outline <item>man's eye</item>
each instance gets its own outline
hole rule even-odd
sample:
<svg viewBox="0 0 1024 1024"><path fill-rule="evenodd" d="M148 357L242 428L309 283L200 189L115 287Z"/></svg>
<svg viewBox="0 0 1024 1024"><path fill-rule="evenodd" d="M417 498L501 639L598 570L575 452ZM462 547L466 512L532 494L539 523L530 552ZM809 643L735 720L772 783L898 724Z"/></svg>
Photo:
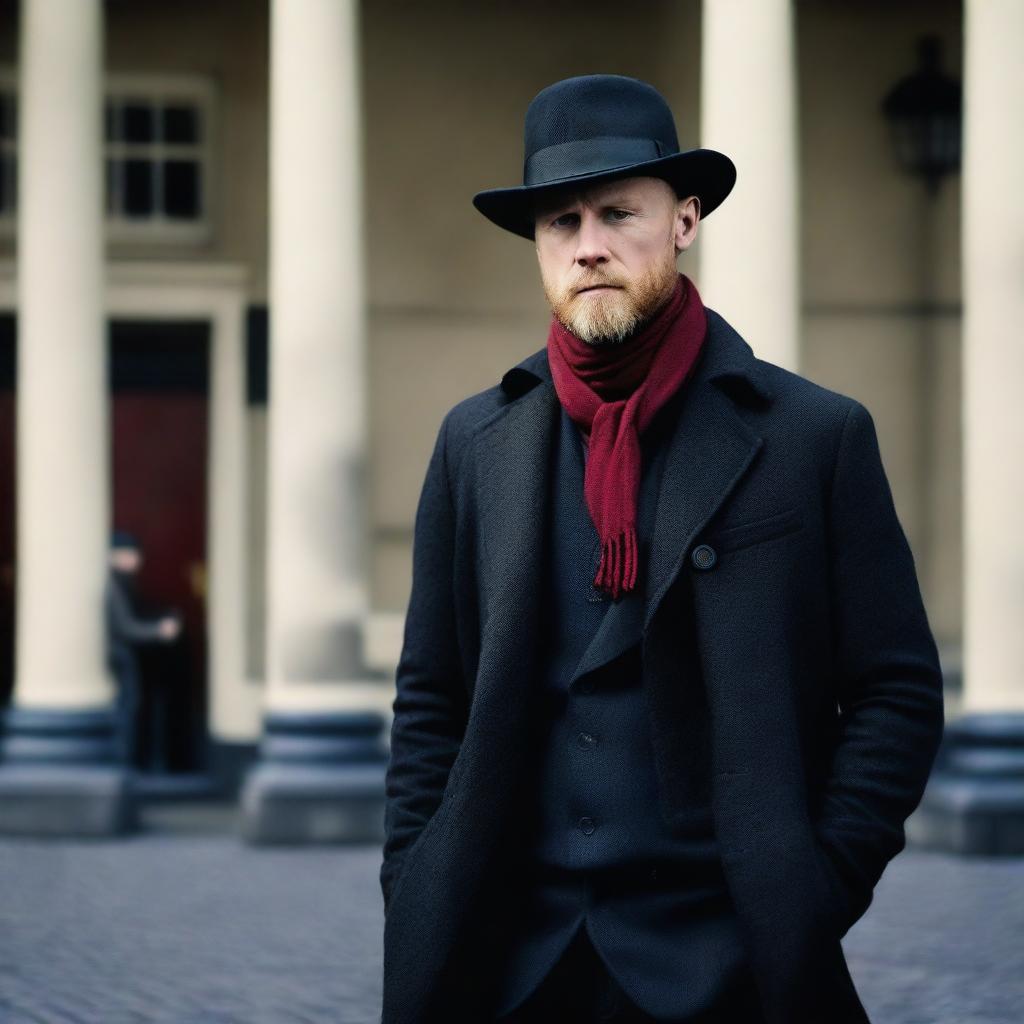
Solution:
<svg viewBox="0 0 1024 1024"><path fill-rule="evenodd" d="M614 220L621 221L626 219L631 216L630 211L618 209L610 211L609 217Z"/></svg>
<svg viewBox="0 0 1024 1024"><path fill-rule="evenodd" d="M573 213L566 213L555 218L552 223L558 227L568 227L573 225L576 221L577 215Z"/></svg>

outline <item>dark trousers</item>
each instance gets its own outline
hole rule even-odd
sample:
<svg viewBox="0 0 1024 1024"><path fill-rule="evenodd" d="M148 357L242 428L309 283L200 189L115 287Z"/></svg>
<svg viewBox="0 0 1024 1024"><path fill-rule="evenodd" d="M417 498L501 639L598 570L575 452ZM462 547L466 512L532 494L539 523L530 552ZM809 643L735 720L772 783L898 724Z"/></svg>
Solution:
<svg viewBox="0 0 1024 1024"><path fill-rule="evenodd" d="M559 960L533 993L511 1013L496 1018L497 1024L544 1024L555 1019L562 1024L647 1024L658 1020L638 1008L629 998L610 974L591 943L585 928L581 928ZM670 1024L762 1024L763 1019L752 980L745 988L730 995L728 1003L712 1013L675 1021Z"/></svg>
<svg viewBox="0 0 1024 1024"><path fill-rule="evenodd" d="M116 744L118 762L130 768L135 766L138 752L138 732L141 697L141 683L137 664L133 655L129 654L112 659L110 665L117 683L116 712L118 734Z"/></svg>

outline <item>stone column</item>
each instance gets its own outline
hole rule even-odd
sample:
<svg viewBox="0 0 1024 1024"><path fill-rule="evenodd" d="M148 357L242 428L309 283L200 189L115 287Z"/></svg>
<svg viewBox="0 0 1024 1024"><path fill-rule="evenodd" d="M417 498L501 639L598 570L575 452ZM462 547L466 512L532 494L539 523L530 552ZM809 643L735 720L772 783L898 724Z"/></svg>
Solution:
<svg viewBox="0 0 1024 1024"><path fill-rule="evenodd" d="M737 182L731 194L698 235L699 285L704 302L721 312L749 342L757 356L794 370L798 367L800 318L798 276L799 238L795 63L792 0L704 0L701 87L701 145L727 153L737 165Z"/></svg>
<svg viewBox="0 0 1024 1024"><path fill-rule="evenodd" d="M384 680L373 680L362 655L362 631L367 612L366 443L366 323L364 277L361 113L357 0L273 0L271 7L270 138L270 364L268 410L268 537L266 699L261 761L249 776L243 794L245 832L252 841L379 839L383 834L384 724L392 693Z"/></svg>
<svg viewBox="0 0 1024 1024"><path fill-rule="evenodd" d="M104 593L109 525L109 443L105 317L103 305L104 254L102 172L102 0L27 0L22 4L19 115L17 466L17 589L16 678L13 703L4 717L0 772L0 831L36 834L107 833L128 827L130 815L128 772L114 764L112 688L105 662Z"/></svg>
<svg viewBox="0 0 1024 1024"><path fill-rule="evenodd" d="M922 806L908 831L919 842L965 853L1024 853L1024 540L1018 527L1024 495L1024 420L1020 408L1020 386L1024 376L1024 355L1019 336L1024 317L1024 294L1020 271L1024 240L1024 146L1020 132L1020 112L1024 107L1024 68L1019 59L1019 43L1024 37L1024 6L1016 0L966 0L965 11L964 154L962 195L964 324L963 328L964 534L964 716L947 726L945 742Z"/></svg>

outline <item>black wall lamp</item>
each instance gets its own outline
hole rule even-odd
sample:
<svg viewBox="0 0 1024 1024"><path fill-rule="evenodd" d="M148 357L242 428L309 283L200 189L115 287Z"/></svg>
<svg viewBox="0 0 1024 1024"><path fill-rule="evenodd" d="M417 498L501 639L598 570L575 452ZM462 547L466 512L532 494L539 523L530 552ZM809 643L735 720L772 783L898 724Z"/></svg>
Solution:
<svg viewBox="0 0 1024 1024"><path fill-rule="evenodd" d="M923 178L930 193L935 194L943 176L959 170L961 154L962 87L960 81L945 74L941 69L941 44L938 35L930 34L921 37L918 42L919 67L917 71L899 81L884 98L881 108L889 124L897 161L904 170Z"/></svg>

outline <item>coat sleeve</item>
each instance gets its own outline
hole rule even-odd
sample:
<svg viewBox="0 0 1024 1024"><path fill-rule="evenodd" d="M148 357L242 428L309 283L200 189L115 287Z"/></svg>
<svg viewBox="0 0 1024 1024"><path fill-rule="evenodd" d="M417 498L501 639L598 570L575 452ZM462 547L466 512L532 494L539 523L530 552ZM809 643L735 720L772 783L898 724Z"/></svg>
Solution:
<svg viewBox="0 0 1024 1024"><path fill-rule="evenodd" d="M873 889L889 860L905 846L904 822L921 799L941 738L943 726L942 676L935 644L929 627L909 545L896 514L871 415L863 405L853 401L842 428L834 470L829 513L829 542L839 728L815 830L848 902L847 929L871 903Z"/></svg>
<svg viewBox="0 0 1024 1024"><path fill-rule="evenodd" d="M440 804L451 766L460 748L468 714L468 698L460 663L456 633L453 568L455 547L455 517L448 471L447 442L451 413L441 425L422 488L414 526L412 589L405 622L403 647L397 669L389 761L385 782L385 838L380 879L386 909L404 858Z"/></svg>
<svg viewBox="0 0 1024 1024"><path fill-rule="evenodd" d="M146 619L136 616L120 587L108 576L105 585L105 593L108 628L115 641L133 643L156 642L164 639L161 628L161 619Z"/></svg>

